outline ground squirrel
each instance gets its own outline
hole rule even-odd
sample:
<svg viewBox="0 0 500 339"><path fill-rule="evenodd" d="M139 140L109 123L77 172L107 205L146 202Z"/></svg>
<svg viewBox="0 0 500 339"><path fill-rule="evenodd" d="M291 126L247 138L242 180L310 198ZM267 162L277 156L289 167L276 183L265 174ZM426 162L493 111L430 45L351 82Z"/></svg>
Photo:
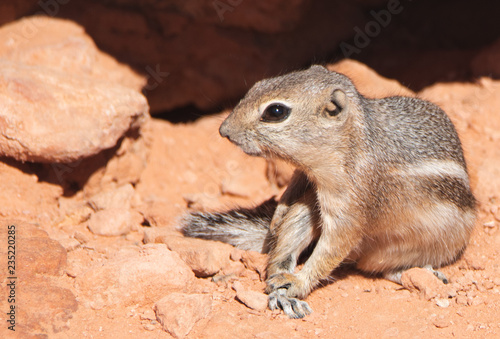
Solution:
<svg viewBox="0 0 500 339"><path fill-rule="evenodd" d="M438 268L454 261L466 248L475 220L475 198L471 192L461 144L454 127L445 112L432 103L415 98L397 96L380 99L369 99L361 95L348 77L316 65L306 70L260 81L254 85L220 127L220 133L249 155L280 158L290 162L297 168L289 185L277 204L272 198L255 209L238 209L222 213L193 213L185 217L182 223L183 231L187 236L218 240L240 247L269 253L266 287L270 309L282 308L289 317L299 318L311 312L310 307L302 300L342 262L351 261L363 272L380 273L389 280L401 283L401 275L404 270L414 267ZM295 272L298 257L309 245L314 246L301 271ZM440 279L447 279L438 271L433 271Z"/></svg>

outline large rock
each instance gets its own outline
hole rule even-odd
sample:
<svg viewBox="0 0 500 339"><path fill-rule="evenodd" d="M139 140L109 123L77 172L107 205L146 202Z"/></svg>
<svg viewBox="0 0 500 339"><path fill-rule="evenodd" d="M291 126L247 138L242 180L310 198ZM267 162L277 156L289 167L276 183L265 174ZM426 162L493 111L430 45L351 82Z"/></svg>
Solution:
<svg viewBox="0 0 500 339"><path fill-rule="evenodd" d="M126 184L117 188L108 190L103 192L99 192L88 200L88 204L96 211L113 208L130 208L132 199L134 194L134 187L130 184Z"/></svg>
<svg viewBox="0 0 500 339"><path fill-rule="evenodd" d="M236 292L236 298L248 307L257 311L263 311L267 309L268 305L268 296L261 292L250 290L246 290L243 286L240 281L236 281L232 287Z"/></svg>
<svg viewBox="0 0 500 339"><path fill-rule="evenodd" d="M8 25L0 30L0 40L5 42L0 48L0 155L12 157L21 161L46 162L72 162L97 153L114 146L127 130L139 127L148 118L148 105L145 98L137 91L139 82L128 69L124 69L108 57L103 57L83 33L81 28L66 21L36 18L22 20L16 24ZM27 33L22 27L32 27L33 31Z"/></svg>
<svg viewBox="0 0 500 339"><path fill-rule="evenodd" d="M162 324L164 330L168 331L174 338L184 338L198 321L208 316L211 310L212 303L210 295L204 294L194 294L172 293L157 301L154 307L158 321Z"/></svg>
<svg viewBox="0 0 500 339"><path fill-rule="evenodd" d="M68 289L57 286L44 279L35 278L28 282L20 281L18 288L19 293L18 298L18 305L19 312L18 316L20 327L30 332L33 336L38 335L43 338L45 335L70 330L70 320L73 316L72 314L77 311L78 307L77 301L73 293Z"/></svg>
<svg viewBox="0 0 500 339"><path fill-rule="evenodd" d="M167 228L163 228L153 227L145 231L144 243L164 243L171 250L179 254L181 258L193 271L197 277L206 277L214 275L230 264L230 255L235 248L222 242L191 238L182 237L179 233L171 231Z"/></svg>
<svg viewBox="0 0 500 339"><path fill-rule="evenodd" d="M115 236L126 235L131 231L135 221L132 212L126 208L111 208L109 209L101 210L91 215L91 216L88 222L88 229L94 234L104 236Z"/></svg>
<svg viewBox="0 0 500 339"><path fill-rule="evenodd" d="M63 274L67 264L67 255L66 251L60 243L48 237L47 233L36 225L28 222L17 220L0 220L0 241L5 245L9 239L15 248L15 268L14 273L8 273L29 281L32 276L38 275L59 276ZM7 260L7 254L8 250L7 245L0 247L1 263ZM2 267L7 267L6 262Z"/></svg>
<svg viewBox="0 0 500 339"><path fill-rule="evenodd" d="M429 270L422 268L416 267L404 271L401 277L402 286L411 291L417 291L423 299L430 300L439 296L443 297L446 296L446 285L444 284L437 278Z"/></svg>
<svg viewBox="0 0 500 339"><path fill-rule="evenodd" d="M103 151L91 157L76 161L72 163L59 163L45 164L47 177L43 178L50 182L56 182L64 187L72 189L83 189L85 197L91 197L115 189L119 186L138 183L142 172L146 167L149 154L149 141L153 136L145 131L150 123L143 124L139 131L133 131L127 132L124 138L119 141L119 144L112 148ZM98 206L89 201L91 207L99 209L102 209L117 203L109 201ZM108 198L111 199L119 198L112 193ZM101 201L107 198L103 197ZM143 134L147 133L147 137ZM127 192L116 193L119 194Z"/></svg>
<svg viewBox="0 0 500 339"><path fill-rule="evenodd" d="M36 218L37 223L46 224L51 224L54 220L58 218L59 212L57 206L54 201L64 193L61 187L38 179L37 175L32 174L30 164L26 163L22 164L17 163L13 160L0 163L0 216L11 218Z"/></svg>
<svg viewBox="0 0 500 339"><path fill-rule="evenodd" d="M65 249L56 241L49 238L46 232L36 225L25 221L4 219L0 221L0 242L7 245L0 247L0 267L5 268L6 276L14 276L18 279L7 278L3 275L4 282L0 288L2 295L13 297L15 302L9 303L5 297L3 300L6 311L9 306L15 305L16 331L20 337L44 337L48 334L69 330L69 320L78 307L74 294L68 289L58 286L56 279L64 273L67 262L67 255ZM12 249L7 246L8 239L15 248L15 267L7 272L7 251ZM0 337L10 338L12 333L5 335L0 330ZM14 293L12 296L10 286L13 286Z"/></svg>
<svg viewBox="0 0 500 339"><path fill-rule="evenodd" d="M113 305L129 306L135 304L143 305L158 300L166 294L187 289L194 282L194 275L191 270L179 257L176 253L172 252L163 244L152 244L144 246L140 251L134 250L119 254L103 266L98 265L75 279L79 296L85 305L95 309L99 309Z"/></svg>
<svg viewBox="0 0 500 339"><path fill-rule="evenodd" d="M22 19L0 27L0 57L16 62L32 66L41 66L53 69L67 74L85 76L120 84L140 92L146 82L145 78L137 74L127 66L120 64L112 57L98 50L95 44L82 27L71 21L51 18L43 16L36 16Z"/></svg>

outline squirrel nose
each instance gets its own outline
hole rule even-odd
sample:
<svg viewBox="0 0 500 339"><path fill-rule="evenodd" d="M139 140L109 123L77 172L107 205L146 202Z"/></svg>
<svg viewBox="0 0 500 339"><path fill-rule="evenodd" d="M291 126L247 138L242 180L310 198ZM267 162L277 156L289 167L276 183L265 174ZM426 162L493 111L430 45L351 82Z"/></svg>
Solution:
<svg viewBox="0 0 500 339"><path fill-rule="evenodd" d="M219 134L224 138L228 138L229 140L229 130L227 120L227 118L221 125L219 129Z"/></svg>

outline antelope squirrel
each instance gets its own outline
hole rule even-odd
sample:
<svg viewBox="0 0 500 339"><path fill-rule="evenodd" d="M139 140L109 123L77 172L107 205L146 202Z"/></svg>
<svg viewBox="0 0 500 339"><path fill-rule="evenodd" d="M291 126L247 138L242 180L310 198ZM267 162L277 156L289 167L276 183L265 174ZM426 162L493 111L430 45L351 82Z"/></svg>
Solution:
<svg viewBox="0 0 500 339"><path fill-rule="evenodd" d="M461 144L454 126L444 111L432 103L415 98L397 96L380 99L368 99L359 93L349 78L315 64L308 69L260 81L253 86L219 128L221 136L227 138L249 155L285 159L297 168L285 192L277 203L272 199L253 209L242 208L222 213L191 213L182 220L183 233L188 236L222 241L246 250L250 249L269 253L266 283L270 309L281 308L289 317L300 318L311 312L310 306L302 300L343 261L355 262L360 270L370 273L380 273L389 280L400 283L402 271L414 267L427 267L446 283L446 278L436 269L457 259L466 247L475 221L475 199L471 191ZM300 271L295 272L299 255L310 245L315 245Z"/></svg>

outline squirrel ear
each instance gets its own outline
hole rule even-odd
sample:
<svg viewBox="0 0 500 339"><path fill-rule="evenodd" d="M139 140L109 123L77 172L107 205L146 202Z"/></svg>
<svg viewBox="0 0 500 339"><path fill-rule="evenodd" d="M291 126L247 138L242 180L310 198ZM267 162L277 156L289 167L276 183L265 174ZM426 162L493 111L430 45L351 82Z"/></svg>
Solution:
<svg viewBox="0 0 500 339"><path fill-rule="evenodd" d="M338 115L347 107L348 103L347 95L341 90L338 89L334 90L331 96L330 101L326 104L325 108L326 112L328 115L333 117Z"/></svg>

